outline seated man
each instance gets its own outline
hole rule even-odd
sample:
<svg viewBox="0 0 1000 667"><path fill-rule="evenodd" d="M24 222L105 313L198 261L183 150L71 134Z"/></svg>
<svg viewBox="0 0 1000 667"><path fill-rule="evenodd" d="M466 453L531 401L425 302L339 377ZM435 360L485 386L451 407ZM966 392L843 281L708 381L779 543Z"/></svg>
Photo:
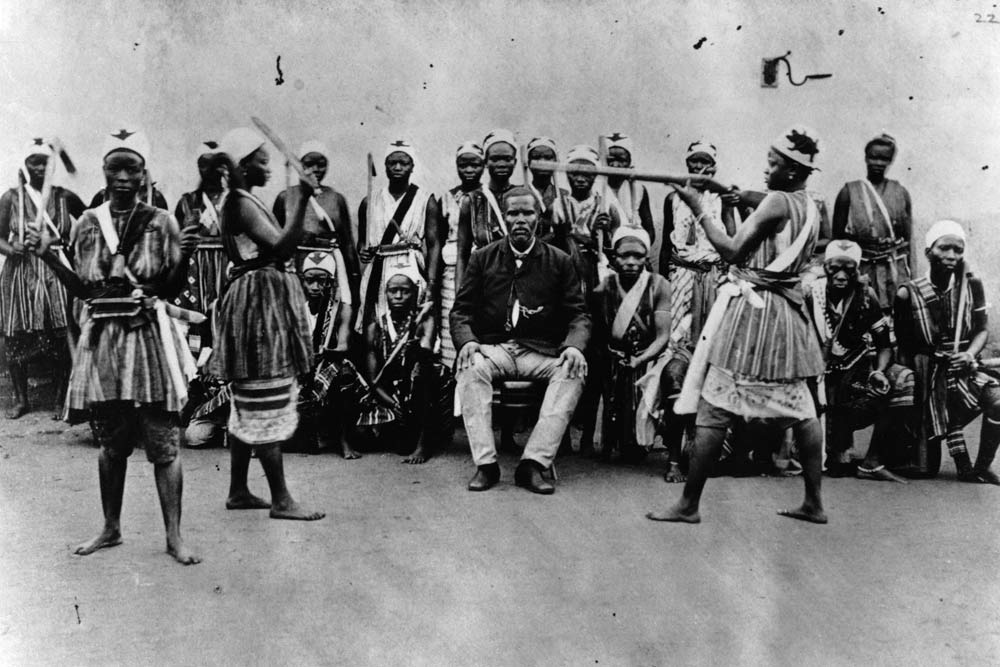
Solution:
<svg viewBox="0 0 1000 667"><path fill-rule="evenodd" d="M587 367L583 354L590 337L591 326L577 274L568 255L534 238L541 208L530 189L516 186L504 194L503 209L508 235L472 254L450 316L453 341L458 352L457 365L458 394L472 454L478 469L468 487L470 491L484 491L495 485L500 477L492 425L493 380L504 378L549 380L539 416L514 475L516 484L536 493L551 494L555 488L540 476L543 470L549 469L583 388Z"/></svg>
<svg viewBox="0 0 1000 667"><path fill-rule="evenodd" d="M915 474L934 477L940 465L940 443L944 439L955 463L959 481L1000 485L1000 479L990 468L1000 442L1000 383L977 369L977 359L988 339L986 304L982 282L969 271L964 261L966 236L962 226L945 219L934 224L925 236L925 252L929 262L929 273L902 286L897 291L893 312L901 360L916 371L918 403L922 410ZM981 412L983 416L979 448L975 465L971 464L962 429Z"/></svg>
<svg viewBox="0 0 1000 667"><path fill-rule="evenodd" d="M602 349L599 373L604 383L603 453L607 459L616 446L623 461L640 462L652 446L657 422L662 420L661 378L671 357L667 349L670 337L670 285L664 277L646 269L651 242L648 233L640 227L621 226L614 234L612 244L618 272L605 277L595 291L595 335ZM671 456L679 460L680 451L672 452Z"/></svg>
<svg viewBox="0 0 1000 667"><path fill-rule="evenodd" d="M875 428L864 462L856 471L858 478L902 482L885 467L899 443L909 440L912 419L914 379L912 370L891 362L893 354L889 319L883 315L878 298L873 289L857 277L863 251L854 241L830 241L826 249L824 265L826 276L813 282L805 292L805 300L812 313L826 357L825 387L828 406L826 420L827 470L832 477L855 473L847 454L853 444L853 432L873 424ZM873 347L875 352L874 358L868 353Z"/></svg>
<svg viewBox="0 0 1000 667"><path fill-rule="evenodd" d="M300 278L308 306L308 319L311 326L313 349L317 363L311 373L301 379L302 390L299 397L300 429L300 440L304 440L304 450L314 452L320 449L324 440L336 438L339 442L344 459L358 459L347 439L349 425L353 425L354 405L343 390L357 382L356 373L347 358L353 311L351 288L348 271L342 255L331 250L311 252L302 259Z"/></svg>
<svg viewBox="0 0 1000 667"><path fill-rule="evenodd" d="M412 264L386 266L386 285L383 302L376 310L377 319L364 323L367 381L361 381L365 392L361 399L358 425L369 441L398 442L404 455L403 463L422 464L439 448L449 444L453 431L454 387L449 369L434 360L435 320L430 311L431 303L420 299L424 282L418 270Z"/></svg>

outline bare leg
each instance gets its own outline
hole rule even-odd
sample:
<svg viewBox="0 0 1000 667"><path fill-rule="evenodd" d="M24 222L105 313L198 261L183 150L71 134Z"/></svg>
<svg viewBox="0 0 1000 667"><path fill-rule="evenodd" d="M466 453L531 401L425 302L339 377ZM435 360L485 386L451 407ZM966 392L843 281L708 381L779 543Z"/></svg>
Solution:
<svg viewBox="0 0 1000 667"><path fill-rule="evenodd" d="M688 477L679 501L664 512L650 512L646 515L650 520L658 521L700 523L699 505L703 489L713 466L719 458L726 432L724 428L698 426L697 428Z"/></svg>
<svg viewBox="0 0 1000 667"><path fill-rule="evenodd" d="M7 419L17 419L26 414L30 411L28 400L28 382L26 368L25 364L11 361L9 364L9 372L14 395L15 403L7 414Z"/></svg>
<svg viewBox="0 0 1000 667"><path fill-rule="evenodd" d="M898 408L887 410L876 419L871 440L862 465L858 467L856 475L860 479L895 482L903 484L909 483L889 471L882 462L881 450L890 446L890 438L895 435L894 427L903 423L904 409Z"/></svg>
<svg viewBox="0 0 1000 667"><path fill-rule="evenodd" d="M280 443L270 443L263 445L259 445L257 450L259 459L266 475L271 493L272 505L269 517L277 519L286 519L311 521L321 519L325 516L325 512L311 511L301 507L293 498L287 488L283 470L283 461Z"/></svg>
<svg viewBox="0 0 1000 667"><path fill-rule="evenodd" d="M183 482L183 475L180 459L176 458L167 464L155 464L154 469L155 479L166 531L167 553L180 563L186 565L200 563L201 559L184 546L180 533L181 505Z"/></svg>
<svg viewBox="0 0 1000 667"><path fill-rule="evenodd" d="M254 509L267 509L271 508L271 503L251 493L248 487L248 473L251 456L251 447L238 439L230 433L229 437L231 468L231 478L229 491L226 503L226 508L231 510Z"/></svg>
<svg viewBox="0 0 1000 667"><path fill-rule="evenodd" d="M102 448L99 454L99 474L102 505L105 523L102 532L94 538L75 547L73 553L77 555L88 555L99 549L116 546L122 543L120 528L120 519L127 466L127 459L114 457Z"/></svg>
<svg viewBox="0 0 1000 667"><path fill-rule="evenodd" d="M821 494L822 466L822 436L820 422L816 417L796 424L793 429L800 454L800 459L803 469L802 477L804 482L805 494L803 503L799 508L791 510L780 510L777 514L814 523L825 524L828 520L822 507Z"/></svg>

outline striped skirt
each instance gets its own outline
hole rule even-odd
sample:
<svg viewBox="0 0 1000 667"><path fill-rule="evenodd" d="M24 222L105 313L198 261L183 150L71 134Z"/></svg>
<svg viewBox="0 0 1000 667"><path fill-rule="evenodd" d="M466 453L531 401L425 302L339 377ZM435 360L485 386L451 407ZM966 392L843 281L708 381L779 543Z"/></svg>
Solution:
<svg viewBox="0 0 1000 667"><path fill-rule="evenodd" d="M228 426L229 433L242 442L249 445L256 445L281 442L291 439L298 425L298 384L295 378L277 378L264 380L245 380L233 382L231 386L232 401Z"/></svg>
<svg viewBox="0 0 1000 667"><path fill-rule="evenodd" d="M6 257L0 270L0 335L11 336L20 332L31 332L67 328L67 296L64 288L50 268L40 259L34 255L27 255Z"/></svg>
<svg viewBox="0 0 1000 667"><path fill-rule="evenodd" d="M180 412L183 407L179 393L186 393L186 388L174 387L164 349L164 344L154 316L146 310L133 318L92 319L88 308L84 308L81 320L81 331L74 358L67 395L67 403L70 410L86 410L96 404L112 401L127 401L136 404L157 404L168 412ZM172 325L170 339L165 343L173 346L178 357L182 359L188 347L181 328Z"/></svg>
<svg viewBox="0 0 1000 667"><path fill-rule="evenodd" d="M454 304L457 289L455 283L455 266L445 265L441 293L440 355L442 362L449 368L453 367L457 355L451 335L450 329L449 316Z"/></svg>
<svg viewBox="0 0 1000 667"><path fill-rule="evenodd" d="M309 372L314 364L307 305L299 281L294 274L271 267L264 267L239 276L232 281L221 298L218 309L215 343L211 363L211 373L224 380L251 380L296 377Z"/></svg>
<svg viewBox="0 0 1000 667"><path fill-rule="evenodd" d="M709 364L726 369L739 376L761 380L785 380L816 377L824 372L825 365L817 334L807 315L787 299L767 290L755 290L764 302L763 308L756 308L741 294L729 302L708 357Z"/></svg>

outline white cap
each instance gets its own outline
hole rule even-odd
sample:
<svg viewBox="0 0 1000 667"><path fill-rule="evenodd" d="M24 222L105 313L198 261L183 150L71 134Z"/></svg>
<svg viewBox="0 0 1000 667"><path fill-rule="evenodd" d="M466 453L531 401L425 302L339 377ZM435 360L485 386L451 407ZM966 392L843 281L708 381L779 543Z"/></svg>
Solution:
<svg viewBox="0 0 1000 667"><path fill-rule="evenodd" d="M237 164L266 144L266 138L256 130L246 127L240 127L229 131L221 140L219 146L219 152L227 154Z"/></svg>

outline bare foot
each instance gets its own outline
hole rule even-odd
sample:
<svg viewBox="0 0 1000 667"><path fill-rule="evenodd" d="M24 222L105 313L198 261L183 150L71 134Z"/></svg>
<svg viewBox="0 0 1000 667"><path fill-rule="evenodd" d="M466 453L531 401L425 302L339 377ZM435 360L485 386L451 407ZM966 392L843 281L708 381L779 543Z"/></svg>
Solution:
<svg viewBox="0 0 1000 667"><path fill-rule="evenodd" d="M361 458L361 454L354 450L349 446L345 444L342 449L342 455L345 460L355 460Z"/></svg>
<svg viewBox="0 0 1000 667"><path fill-rule="evenodd" d="M894 474L882 465L869 468L860 465L855 475L859 479L868 480L893 482L903 484L908 484L908 482Z"/></svg>
<svg viewBox="0 0 1000 667"><path fill-rule="evenodd" d="M678 464L671 463L669 469L664 475L664 480L668 483L682 483L686 481L686 477L681 470Z"/></svg>
<svg viewBox="0 0 1000 667"><path fill-rule="evenodd" d="M122 544L122 539L119 531L105 528L98 536L75 547L73 551L74 555L88 555L100 549L112 547Z"/></svg>
<svg viewBox="0 0 1000 667"><path fill-rule="evenodd" d="M226 501L226 509L231 510L243 510L266 509L271 508L271 503L247 491L246 493L230 496Z"/></svg>
<svg viewBox="0 0 1000 667"><path fill-rule="evenodd" d="M307 510L299 506L297 502L293 501L282 507L275 506L270 509L270 518L277 519L312 521L318 520L325 517L325 512Z"/></svg>
<svg viewBox="0 0 1000 667"><path fill-rule="evenodd" d="M29 413L30 409L27 403L17 403L6 414L7 418L13 420L17 419Z"/></svg>
<svg viewBox="0 0 1000 667"><path fill-rule="evenodd" d="M424 452L423 447L417 447L412 453L402 460L402 463L409 464L422 464L426 462L428 458Z"/></svg>
<svg viewBox="0 0 1000 667"><path fill-rule="evenodd" d="M168 542L166 551L178 562L185 565L197 564L201 562L201 558L189 550L178 540L173 546Z"/></svg>
<svg viewBox="0 0 1000 667"><path fill-rule="evenodd" d="M791 510L779 510L776 514L787 517L818 524L826 524L829 520L823 511L810 508L804 504L798 508Z"/></svg>
<svg viewBox="0 0 1000 667"><path fill-rule="evenodd" d="M677 522L695 524L700 523L700 513L696 510L692 511L684 509L679 505L676 505L663 512L647 512L646 518L654 521L671 522Z"/></svg>

